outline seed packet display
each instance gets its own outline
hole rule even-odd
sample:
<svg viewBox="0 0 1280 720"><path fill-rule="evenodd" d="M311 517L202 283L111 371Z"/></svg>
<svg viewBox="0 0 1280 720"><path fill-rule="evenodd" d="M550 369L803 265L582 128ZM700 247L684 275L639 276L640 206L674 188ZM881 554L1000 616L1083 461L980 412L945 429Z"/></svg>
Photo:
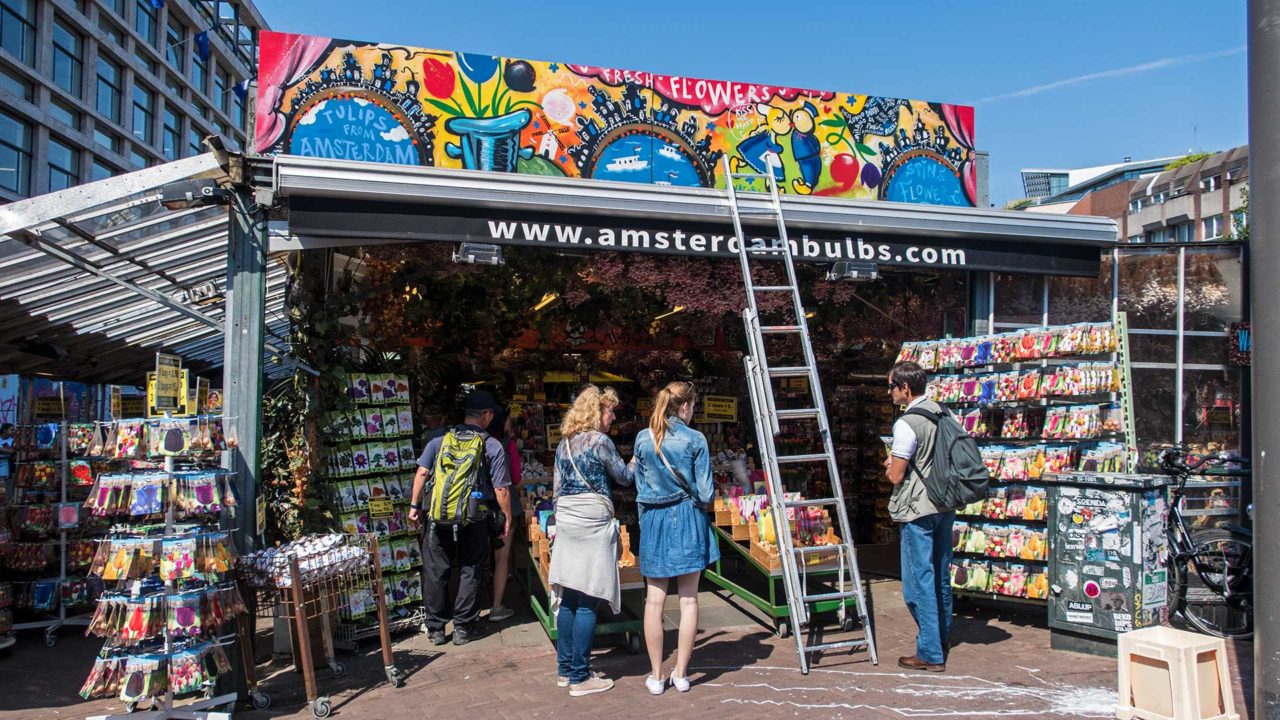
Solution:
<svg viewBox="0 0 1280 720"><path fill-rule="evenodd" d="M1046 519L1047 515L1047 491L1045 488L1029 487L1025 489L1025 504L1021 518L1030 521L1042 521Z"/></svg>
<svg viewBox="0 0 1280 720"><path fill-rule="evenodd" d="M144 474L131 477L131 498L129 506L129 514L135 516L141 516L158 514L164 512L166 489L169 481L168 477L156 474Z"/></svg>
<svg viewBox="0 0 1280 720"><path fill-rule="evenodd" d="M385 482L385 478L380 476L367 478L367 486L369 490L369 496L371 500L383 500L388 498L388 491Z"/></svg>
<svg viewBox="0 0 1280 720"><path fill-rule="evenodd" d="M114 453L115 458L127 458L140 457L145 447L143 443L143 425L139 422L123 422L117 424Z"/></svg>
<svg viewBox="0 0 1280 720"><path fill-rule="evenodd" d="M344 512L353 510L359 507L359 503L356 495L355 484L350 481L340 481L333 484L337 497L339 509Z"/></svg>
<svg viewBox="0 0 1280 720"><path fill-rule="evenodd" d="M189 422L172 420L159 423L149 434L159 436L152 444L158 446L153 448L153 454L168 457L176 457L186 453L190 445L190 439Z"/></svg>
<svg viewBox="0 0 1280 720"><path fill-rule="evenodd" d="M384 391L385 375L369 373L367 376L369 384L369 402L375 404L384 402Z"/></svg>
<svg viewBox="0 0 1280 720"><path fill-rule="evenodd" d="M175 653L170 660L169 677L170 687L175 696L201 690L209 674L205 671L202 653L196 649L189 649Z"/></svg>
<svg viewBox="0 0 1280 720"><path fill-rule="evenodd" d="M982 554L992 558L1002 558L1006 556L1006 548L1009 541L1011 531L1009 527L994 525L987 525L982 529L986 535L987 545L982 549Z"/></svg>
<svg viewBox="0 0 1280 720"><path fill-rule="evenodd" d="M355 534L361 532L359 525L359 512L343 513L339 519L344 533L349 534Z"/></svg>
<svg viewBox="0 0 1280 720"><path fill-rule="evenodd" d="M399 417L394 408L385 408L382 412L382 437L386 439L398 439L400 433L399 422Z"/></svg>
<svg viewBox="0 0 1280 720"><path fill-rule="evenodd" d="M1049 590L1048 575L1046 571L1042 570L1035 570L1030 572L1025 586L1026 590L1026 597L1036 599L1047 599Z"/></svg>
<svg viewBox="0 0 1280 720"><path fill-rule="evenodd" d="M191 592L169 595L166 600L166 626L170 635L176 637L198 637L203 633L204 619L203 609L204 601L204 592Z"/></svg>
<svg viewBox="0 0 1280 720"><path fill-rule="evenodd" d="M1007 488L1003 486L994 487L986 500L982 514L985 517L993 519L1004 519L1006 515L1007 493Z"/></svg>
<svg viewBox="0 0 1280 720"><path fill-rule="evenodd" d="M392 541L379 542L379 563L384 574L392 572L399 569L395 562L395 553Z"/></svg>
<svg viewBox="0 0 1280 720"><path fill-rule="evenodd" d="M952 536L952 548L954 552L966 552L965 548L970 530L970 523L963 521L957 521L953 523Z"/></svg>
<svg viewBox="0 0 1280 720"><path fill-rule="evenodd" d="M411 403L411 390L409 381L407 377L403 375L394 375L396 389L395 402L401 404L407 404Z"/></svg>
<svg viewBox="0 0 1280 720"><path fill-rule="evenodd" d="M354 452L349 448L339 448L334 451L335 464L338 477L348 478L354 476Z"/></svg>
<svg viewBox="0 0 1280 720"><path fill-rule="evenodd" d="M372 495L367 478L357 478L351 481L352 490L356 503L355 507L366 507Z"/></svg>
<svg viewBox="0 0 1280 720"><path fill-rule="evenodd" d="M368 439L368 432L367 423L364 412L359 409L353 409L348 417L348 426L350 437L355 441L362 442Z"/></svg>
<svg viewBox="0 0 1280 720"><path fill-rule="evenodd" d="M362 415L364 419L365 429L364 436L369 439L380 438L383 436L383 410L380 408L364 408Z"/></svg>

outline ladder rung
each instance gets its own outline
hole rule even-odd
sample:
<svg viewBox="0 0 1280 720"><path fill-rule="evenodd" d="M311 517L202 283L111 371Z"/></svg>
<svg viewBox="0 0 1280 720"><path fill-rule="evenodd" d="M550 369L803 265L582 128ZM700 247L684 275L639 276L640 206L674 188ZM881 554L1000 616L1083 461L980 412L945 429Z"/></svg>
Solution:
<svg viewBox="0 0 1280 720"><path fill-rule="evenodd" d="M815 462L827 460L829 456L824 453L809 454L780 456L776 458L776 462L780 465L785 464L797 464L809 462Z"/></svg>
<svg viewBox="0 0 1280 720"><path fill-rule="evenodd" d="M818 408L797 408L795 409L780 409L775 412L779 420L813 418L817 418L820 412Z"/></svg>
<svg viewBox="0 0 1280 720"><path fill-rule="evenodd" d="M804 647L807 653L823 652L821 651L869 646L868 640L864 639L858 640L850 640L816 644Z"/></svg>
<svg viewBox="0 0 1280 720"><path fill-rule="evenodd" d="M815 554L822 552L826 552L843 551L845 545L841 544L834 545L793 546L792 550L796 554L800 555Z"/></svg>
<svg viewBox="0 0 1280 720"><path fill-rule="evenodd" d="M753 247L747 249L748 254L774 254L783 252L787 250L785 247L776 245L767 245L769 246Z"/></svg>
<svg viewBox="0 0 1280 720"><path fill-rule="evenodd" d="M769 368L769 375L772 377L795 377L808 376L811 371L809 366L796 366L794 367L773 367Z"/></svg>
<svg viewBox="0 0 1280 720"><path fill-rule="evenodd" d="M780 286L753 286L753 290L756 292L768 292L791 291L795 289L794 286L786 285L782 285Z"/></svg>
<svg viewBox="0 0 1280 720"><path fill-rule="evenodd" d="M833 505L839 504L839 500L833 497L826 498L791 500L784 500L784 507L807 507ZM825 546L828 547L839 547L837 546Z"/></svg>
<svg viewBox="0 0 1280 720"><path fill-rule="evenodd" d="M859 593L851 591L840 591L842 592L823 593L812 595L802 595L803 602L808 603L820 602L832 600L840 600L859 597Z"/></svg>
<svg viewBox="0 0 1280 720"><path fill-rule="evenodd" d="M783 325L779 326L760 326L759 331L760 329L761 334L773 334L796 333L802 332L800 326L796 325Z"/></svg>

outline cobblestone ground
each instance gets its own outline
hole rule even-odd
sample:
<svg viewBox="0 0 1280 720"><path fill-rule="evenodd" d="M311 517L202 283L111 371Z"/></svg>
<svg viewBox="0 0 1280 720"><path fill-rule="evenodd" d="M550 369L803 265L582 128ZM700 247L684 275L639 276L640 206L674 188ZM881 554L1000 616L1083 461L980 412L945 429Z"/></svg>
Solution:
<svg viewBox="0 0 1280 720"><path fill-rule="evenodd" d="M914 627L902 604L899 584L879 581L873 587L881 663L873 667L865 653L828 655L807 676L798 673L793 642L770 634L750 614L713 592L702 593L702 627L690 674L692 692L650 696L644 688L647 658L602 638L593 656L593 666L618 682L612 692L576 699L555 686L554 648L527 611L493 629L482 639L461 647L432 647L421 634L400 635L395 642L396 663L407 676L406 686L395 690L385 681L376 645L364 645L356 657L342 657L349 670L339 679L320 672L320 690L332 697L334 717L398 720L402 718L671 718L719 714L750 718L1107 718L1115 716L1115 660L1050 650L1048 631L1038 625L1034 614L1020 615L989 607L960 606L948 668L945 674L903 672L895 659L914 650ZM38 635L24 635L17 648L0 658L0 720L70 718L122 710L118 701L81 702L75 694L100 644L67 631L56 649L46 648ZM236 718L310 718L300 676L283 663L261 666L273 704L267 712L237 710ZM1238 711L1248 717L1242 689L1249 686L1250 645L1230 648ZM675 603L667 610L668 649L674 644Z"/></svg>

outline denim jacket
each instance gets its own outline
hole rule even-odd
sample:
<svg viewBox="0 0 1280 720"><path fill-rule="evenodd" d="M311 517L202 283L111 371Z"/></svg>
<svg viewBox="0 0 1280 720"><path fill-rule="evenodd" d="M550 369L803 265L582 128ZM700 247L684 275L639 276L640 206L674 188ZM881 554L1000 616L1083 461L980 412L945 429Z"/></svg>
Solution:
<svg viewBox="0 0 1280 720"><path fill-rule="evenodd" d="M702 433L688 427L679 417L668 417L668 428L663 439L661 450L668 463L683 478L683 482L672 476L655 450L651 430L641 430L635 441L635 473L638 502L648 504L665 504L690 496L688 489L697 494L691 498L697 503L706 505L713 497L714 489L707 441Z"/></svg>
<svg viewBox="0 0 1280 720"><path fill-rule="evenodd" d="M610 480L618 484L630 486L634 481L633 473L620 457L612 440L605 434L595 431L586 431L562 440L557 448L553 473L554 497L592 492L611 498ZM571 450L573 458L571 463L568 454ZM581 474L575 472L574 463Z"/></svg>

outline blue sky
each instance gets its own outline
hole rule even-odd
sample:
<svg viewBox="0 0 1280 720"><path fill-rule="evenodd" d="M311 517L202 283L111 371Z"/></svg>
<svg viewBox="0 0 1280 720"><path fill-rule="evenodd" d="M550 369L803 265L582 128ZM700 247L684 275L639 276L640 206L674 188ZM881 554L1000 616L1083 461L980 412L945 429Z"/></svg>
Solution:
<svg viewBox="0 0 1280 720"><path fill-rule="evenodd" d="M975 104L977 145L991 154L991 200L998 205L1021 196L1020 167L1076 167L1185 153L1188 149L1221 150L1247 142L1245 0L1126 2L1083 0L1064 2L916 0L910 3L738 1L730 2L649 0L639 3L592 2L512 2L508 0L438 3L332 0L256 0L268 22L275 30L721 79L970 104Z"/></svg>

